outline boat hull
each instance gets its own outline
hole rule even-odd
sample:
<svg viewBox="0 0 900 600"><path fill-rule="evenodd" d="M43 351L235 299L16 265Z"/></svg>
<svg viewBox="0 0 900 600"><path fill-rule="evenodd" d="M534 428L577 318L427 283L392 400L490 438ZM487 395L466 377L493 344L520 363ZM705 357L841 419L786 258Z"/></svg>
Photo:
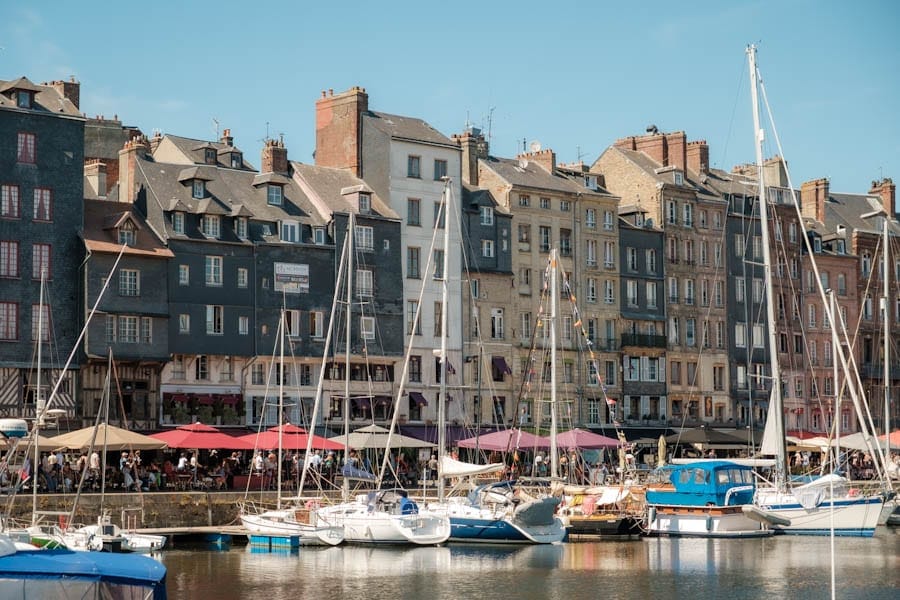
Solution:
<svg viewBox="0 0 900 600"><path fill-rule="evenodd" d="M757 503L758 508L764 512L789 521L789 525L772 525L778 532L793 535L830 535L833 527L835 536L862 537L873 537L884 503L884 497L878 496L825 498L815 506L805 507L791 494L770 493L761 495Z"/></svg>
<svg viewBox="0 0 900 600"><path fill-rule="evenodd" d="M241 514L240 518L243 526L251 533L272 536L298 537L300 545L336 546L344 541L344 530L342 526L336 525L310 524L291 520L294 511L288 510L277 510L275 511L268 511L258 514Z"/></svg>
<svg viewBox="0 0 900 600"><path fill-rule="evenodd" d="M446 542L450 538L451 528L449 517L425 512L412 514L395 514L377 510L371 510L368 504L357 502L352 502L319 509L319 514L328 521L344 528L344 539L347 543L362 544L427 545L437 545Z"/></svg>
<svg viewBox="0 0 900 600"><path fill-rule="evenodd" d="M775 533L761 523L746 516L740 505L720 507L712 506L675 506L655 505L649 507L646 529L647 535L654 536L687 537L763 537Z"/></svg>

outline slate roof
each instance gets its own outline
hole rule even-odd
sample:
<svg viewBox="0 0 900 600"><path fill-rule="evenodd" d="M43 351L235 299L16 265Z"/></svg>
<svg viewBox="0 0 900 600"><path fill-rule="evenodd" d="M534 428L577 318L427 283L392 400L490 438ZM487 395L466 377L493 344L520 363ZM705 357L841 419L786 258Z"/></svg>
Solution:
<svg viewBox="0 0 900 600"><path fill-rule="evenodd" d="M0 80L0 108L17 108L17 102L12 90L21 89L35 92L33 106L29 109L20 109L82 117L77 107L50 85L35 84L26 77L21 77L14 80Z"/></svg>
<svg viewBox="0 0 900 600"><path fill-rule="evenodd" d="M490 156L491 157L479 159L479 163L485 166L513 186L575 194L580 193L586 195L608 196L609 192L604 190L594 191L575 181L563 172L550 173L535 161L523 159L509 159Z"/></svg>
<svg viewBox="0 0 900 600"><path fill-rule="evenodd" d="M875 217L862 218L861 215L883 209L882 199L879 195L860 194L830 193L825 205L825 228L830 231L835 231L838 225L842 225L853 231L860 231L880 235L882 232L880 219ZM900 224L892 213L889 223L889 234L900 236Z"/></svg>
<svg viewBox="0 0 900 600"><path fill-rule="evenodd" d="M362 116L364 120L376 128L396 139L415 141L458 148L457 144L421 119L385 113L369 111Z"/></svg>
<svg viewBox="0 0 900 600"><path fill-rule="evenodd" d="M321 217L329 221L333 212L358 214L358 203L350 201L343 193L351 188L358 188L353 191L367 191L371 193L371 214L390 219L399 219L400 217L395 211L366 185L364 181L346 170L312 165L291 161L290 164L293 171L300 179L299 184L304 187L304 191L317 207Z"/></svg>
<svg viewBox="0 0 900 600"><path fill-rule="evenodd" d="M84 199L84 225L83 236L85 247L92 252L101 252L118 253L121 248L118 239L116 228L128 218L132 219L138 227L134 246L128 246L125 251L127 255L154 257L164 259L174 256L138 213L131 209L132 205L104 200Z"/></svg>

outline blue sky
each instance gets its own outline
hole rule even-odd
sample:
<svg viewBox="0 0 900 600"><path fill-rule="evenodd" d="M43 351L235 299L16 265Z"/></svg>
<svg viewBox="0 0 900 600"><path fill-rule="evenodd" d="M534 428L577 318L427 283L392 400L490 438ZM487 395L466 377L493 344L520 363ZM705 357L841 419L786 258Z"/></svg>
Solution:
<svg viewBox="0 0 900 600"><path fill-rule="evenodd" d="M423 118L446 135L462 131L467 122L487 130L490 115L491 154L510 157L535 140L556 151L559 162L592 161L617 138L642 133L651 122L662 131L686 130L689 139L707 139L712 165L723 168L754 160L745 47L750 42L759 46L759 63L795 185L812 178L830 177L832 191L865 193L871 181L885 175L900 183L900 4L890 0L828 1L824 0L640 2L576 1L564 2L356 2L189 2L161 0L154 2L3 2L0 8L0 80L25 75L37 83L74 75L81 83L81 109L89 115L117 116L142 129L210 140L225 127L256 166L263 138L283 134L291 159L312 163L315 100L325 88L341 92L356 84L367 88L373 110Z"/></svg>

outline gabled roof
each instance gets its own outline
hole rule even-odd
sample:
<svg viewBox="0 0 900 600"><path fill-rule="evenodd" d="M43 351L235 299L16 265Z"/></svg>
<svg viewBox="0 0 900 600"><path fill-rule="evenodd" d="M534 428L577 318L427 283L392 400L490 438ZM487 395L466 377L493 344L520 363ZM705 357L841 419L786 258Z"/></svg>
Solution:
<svg viewBox="0 0 900 600"><path fill-rule="evenodd" d="M126 248L125 255L153 257L164 259L175 255L166 247L152 229L148 227L141 216L133 210L132 205L104 200L84 199L84 222L83 237L86 248L92 252L118 253L122 247L118 242L117 228L127 219L134 221L138 228L135 238L135 244Z"/></svg>
<svg viewBox="0 0 900 600"><path fill-rule="evenodd" d="M490 191L467 183L462 183L462 201L463 209L467 210L475 207L488 206L492 207L496 213L507 215L511 214L509 208L498 203Z"/></svg>
<svg viewBox="0 0 900 600"><path fill-rule="evenodd" d="M35 84L24 76L12 81L0 80L0 108L17 108L17 102L15 97L10 97L6 92L17 89L34 92L34 103L29 110L46 112L82 118L79 110L70 100L66 98L52 86Z"/></svg>
<svg viewBox="0 0 900 600"><path fill-rule="evenodd" d="M881 196L866 194L830 193L825 204L825 229L834 232L839 224L853 231L858 231L878 235L882 233L880 219L876 217L862 218L861 215L874 212L883 209ZM892 213L889 223L889 232L893 235L900 235L900 224Z"/></svg>
<svg viewBox="0 0 900 600"><path fill-rule="evenodd" d="M371 194L371 214L390 219L400 219L399 215L360 179L347 170L312 165L291 161L290 164L295 176L295 180L303 189L306 195L310 198L323 219L331 220L333 212L358 214L358 203L349 200L348 193L366 191Z"/></svg>
<svg viewBox="0 0 900 600"><path fill-rule="evenodd" d="M513 186L575 194L575 193L603 195L589 189L560 173L550 173L535 161L514 159L499 158L491 156L485 159L479 159L479 164L483 165L495 173L501 178Z"/></svg>
<svg viewBox="0 0 900 600"><path fill-rule="evenodd" d="M199 165L206 165L205 149L216 149L217 156L233 152L238 152L242 154L241 158L242 162L241 169L249 170L253 170L253 166L245 160L243 153L240 149L234 146L229 146L221 142L214 142L189 138L166 134L165 136L187 159ZM220 167L232 168L230 162L226 163L218 163Z"/></svg>
<svg viewBox="0 0 900 600"><path fill-rule="evenodd" d="M366 122L395 139L414 141L446 146L458 149L458 145L423 120L415 118L370 111L364 114L363 118Z"/></svg>

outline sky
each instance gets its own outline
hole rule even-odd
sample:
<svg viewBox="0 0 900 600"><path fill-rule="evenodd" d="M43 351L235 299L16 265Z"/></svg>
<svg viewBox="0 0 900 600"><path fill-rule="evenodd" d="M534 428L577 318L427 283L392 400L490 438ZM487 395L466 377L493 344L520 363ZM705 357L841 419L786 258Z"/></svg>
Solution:
<svg viewBox="0 0 900 600"><path fill-rule="evenodd" d="M357 85L367 88L370 110L424 119L448 137L474 125L489 135L491 155L510 158L536 142L556 152L558 162L593 161L619 137L643 134L651 123L663 132L685 130L689 140L706 139L712 166L727 169L754 160L746 45L758 46L758 63L794 186L811 179L829 177L833 192L866 193L872 181L886 176L900 182L900 1L766 0L627 2L569 0L562 4L532 1L368 2L235 1L71 2L0 2L0 80L26 76L36 83L74 76L81 84L81 110L89 116L115 116L150 135L153 131L213 141L227 127L247 159L257 167L264 138L283 136L291 159L312 164L315 141L315 100L328 88L340 92ZM771 126L767 128L766 157L777 153Z"/></svg>

